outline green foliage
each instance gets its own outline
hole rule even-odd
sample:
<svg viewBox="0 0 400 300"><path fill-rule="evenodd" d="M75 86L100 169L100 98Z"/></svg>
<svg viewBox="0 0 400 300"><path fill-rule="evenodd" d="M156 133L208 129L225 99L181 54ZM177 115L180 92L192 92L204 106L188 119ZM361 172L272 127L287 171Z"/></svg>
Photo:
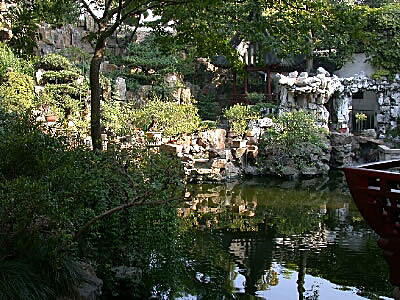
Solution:
<svg viewBox="0 0 400 300"><path fill-rule="evenodd" d="M255 92L251 93L248 93L247 96L247 100L252 104L256 104L264 101L264 94Z"/></svg>
<svg viewBox="0 0 400 300"><path fill-rule="evenodd" d="M321 137L319 133L319 129L315 122L314 118L310 114L303 111L292 111L294 112L284 113L274 120L274 125L271 129L267 130L263 138L267 145L281 145L285 147L290 147L296 144L304 142L310 142L316 145L322 145Z"/></svg>
<svg viewBox="0 0 400 300"><path fill-rule="evenodd" d="M194 47L200 57L210 57L218 55L225 55L231 67L238 71L243 71L243 65L238 52L234 47L244 40L256 44L258 49L255 54L255 65L264 65L266 54L274 54L278 57L271 63L277 63L282 59L287 62L291 60L297 55L313 56L313 50L325 50L330 59L341 65L356 49L358 38L362 33L364 21L358 8L347 1L312 0L284 1L262 1L246 0L244 1L216 1L212 4L205 5L197 2L191 3L177 12L172 8L164 10L161 19L154 22L159 26L157 31L162 37L165 43L172 43L171 41ZM172 15L175 21L171 25L175 30L174 34L168 33L165 26Z"/></svg>
<svg viewBox="0 0 400 300"><path fill-rule="evenodd" d="M5 76L3 82L0 87L0 107L8 111L23 112L33 107L35 98L34 89L34 82L32 77L28 75L22 73L16 72L8 72Z"/></svg>
<svg viewBox="0 0 400 300"><path fill-rule="evenodd" d="M313 117L308 113L301 111L284 113L273 120L273 126L267 130L262 136L260 146L263 150L265 155L270 157L269 161L274 164L275 171L279 174L284 166L288 164L292 164L298 168L307 167L311 167L316 163L310 155L321 155L326 146L324 142L324 138L322 132L318 127Z"/></svg>
<svg viewBox="0 0 400 300"><path fill-rule="evenodd" d="M174 245L171 239L175 238L176 211L174 206L152 208L146 204L167 203L182 196L182 167L179 161L165 154L157 154L147 150L95 152L81 147L71 149L63 138L53 138L43 133L34 124L0 112L0 157L0 240L0 270L14 269L12 273L0 277L0 299L53 299L71 289L71 283L79 279L70 262L81 260L89 260L99 267L97 274L106 281L105 287L114 287L110 269L114 266L136 266L143 269L145 273L158 271L157 265L165 264L165 251L173 251ZM117 210L106 217L100 218L87 228L83 226L95 217L127 203L134 205L145 205L141 208ZM21 289L10 289L10 281L13 277L17 281L13 284ZM14 293L21 293L16 298Z"/></svg>
<svg viewBox="0 0 400 300"><path fill-rule="evenodd" d="M102 123L104 127L107 132L111 132L118 135L127 135L132 134L134 129L131 121L129 116L131 115L134 108L131 104L122 102L114 99L110 99L106 101L102 101Z"/></svg>
<svg viewBox="0 0 400 300"><path fill-rule="evenodd" d="M375 72L371 77L373 79L377 80L392 79L394 78L394 74L387 70L380 69L376 71Z"/></svg>
<svg viewBox="0 0 400 300"><path fill-rule="evenodd" d="M400 3L392 3L379 8L369 10L368 19L368 26L364 43L365 50L369 57L371 63L376 69L381 69L376 76L386 76L393 79L394 75L400 71L399 65L400 55L397 50L400 46ZM383 75L390 72L390 76Z"/></svg>
<svg viewBox="0 0 400 300"><path fill-rule="evenodd" d="M182 85L180 72L184 69L184 61L176 50L167 52L162 50L154 39L154 35L150 35L143 41L139 43L131 43L128 47L128 55L123 57L119 57L112 62L126 66L125 72L122 75L126 78L128 89L135 90L141 85L152 85L151 95L154 97L165 99L170 99L173 92ZM178 77L175 84L165 82L165 75L175 73Z"/></svg>
<svg viewBox="0 0 400 300"><path fill-rule="evenodd" d="M12 49L5 44L0 44L0 82L2 82L8 71L10 69L15 72L24 73L24 74L33 75L34 71L33 64L31 60L24 60L17 57L12 50Z"/></svg>
<svg viewBox="0 0 400 300"><path fill-rule="evenodd" d="M56 83L54 84L68 83L72 81L76 80L81 76L79 72L78 71L70 70L63 70L59 71L49 71L45 72L42 76L43 83Z"/></svg>
<svg viewBox="0 0 400 300"><path fill-rule="evenodd" d="M60 51L60 54L64 56L69 59L73 65L81 70L84 75L89 69L90 63L90 58L91 58L90 54L83 49L77 47L71 46Z"/></svg>
<svg viewBox="0 0 400 300"><path fill-rule="evenodd" d="M153 36L149 36L143 42L139 43L133 43L129 44L128 49L128 56L123 57L123 62L127 63L130 65L138 67L139 66L148 70L152 69L157 70L162 70L163 73L174 72L178 71L178 58L174 55L170 55L162 52L161 50L155 42Z"/></svg>
<svg viewBox="0 0 400 300"><path fill-rule="evenodd" d="M9 68L16 72L21 71L22 67L21 61L20 60L12 51L7 45L1 43L0 48L0 80L3 80L4 77L8 71Z"/></svg>
<svg viewBox="0 0 400 300"><path fill-rule="evenodd" d="M59 54L53 53L49 54L41 57L39 67L47 71L55 71L68 70L72 68L72 65L70 61L65 57Z"/></svg>
<svg viewBox="0 0 400 300"><path fill-rule="evenodd" d="M214 122L217 118L217 106L218 104L215 95L208 95L200 94L198 98L196 99L197 101L196 106L197 106L199 110L199 114L202 120L214 120Z"/></svg>
<svg viewBox="0 0 400 300"><path fill-rule="evenodd" d="M51 54L41 58L41 66L52 70L44 72L42 76L42 81L44 84L44 89L38 97L39 104L50 107L50 112L56 114L58 118L57 122L60 127L69 131L86 135L89 129L88 115L89 111L87 100L89 93L89 86L88 79L83 77L79 70L73 68L68 59L57 54L53 55ZM63 69L68 67L70 69ZM82 76L82 80L77 80L81 78Z"/></svg>
<svg viewBox="0 0 400 300"><path fill-rule="evenodd" d="M157 100L149 102L145 107L133 111L131 116L130 116L134 124L139 128L145 130L160 131L170 136L175 136L186 133L191 133L199 129L200 122L200 118L198 114L198 109L192 104L179 104L172 102L165 102Z"/></svg>
<svg viewBox="0 0 400 300"><path fill-rule="evenodd" d="M206 120L202 121L201 121L199 128L199 131L207 130L216 129L217 125L216 121Z"/></svg>
<svg viewBox="0 0 400 300"><path fill-rule="evenodd" d="M224 114L225 118L229 121L231 128L235 133L240 134L244 134L246 131L250 120L259 118L260 115L258 111L253 110L251 106L239 104L236 104L231 107L225 110Z"/></svg>

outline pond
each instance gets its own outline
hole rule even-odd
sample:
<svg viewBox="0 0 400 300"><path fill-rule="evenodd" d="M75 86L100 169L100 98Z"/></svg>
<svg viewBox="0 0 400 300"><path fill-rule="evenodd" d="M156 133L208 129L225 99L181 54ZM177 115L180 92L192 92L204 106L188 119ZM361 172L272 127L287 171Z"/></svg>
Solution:
<svg viewBox="0 0 400 300"><path fill-rule="evenodd" d="M217 185L204 184L190 186L191 201L184 204L179 210L185 239L185 272L191 273L191 280L180 280L181 292L172 299L267 299L272 300L297 299L301 300L360 299L391 299L392 288L388 280L388 268L376 243L377 237L362 219L353 203L342 175L299 182L286 182L275 179L261 179Z"/></svg>

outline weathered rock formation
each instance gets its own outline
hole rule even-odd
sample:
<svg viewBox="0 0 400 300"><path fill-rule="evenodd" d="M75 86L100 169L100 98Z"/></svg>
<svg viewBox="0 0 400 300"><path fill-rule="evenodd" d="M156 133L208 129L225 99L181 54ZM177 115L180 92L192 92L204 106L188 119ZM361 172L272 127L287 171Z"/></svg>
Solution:
<svg viewBox="0 0 400 300"><path fill-rule="evenodd" d="M329 117L329 113L325 105L326 105L333 94L341 84L337 76L330 77L329 73L322 68L318 68L318 74L315 76L311 76L306 72L302 72L299 76L298 72L292 72L287 76L280 74L276 74L279 79L280 91L280 102L279 109L280 113L296 110L303 110L311 113L316 120L318 125L322 127L328 128Z"/></svg>
<svg viewBox="0 0 400 300"><path fill-rule="evenodd" d="M354 77L341 79L342 86L338 89L338 93L334 98L335 103L342 103L342 106L347 107L347 111L351 108L352 100L352 95L358 92L370 91L371 92L376 93L378 105L376 118L377 136L379 138L384 138L387 131L392 128L397 127L397 121L400 116L400 74L397 75L393 81L383 80L376 80L369 78L363 74L360 74Z"/></svg>

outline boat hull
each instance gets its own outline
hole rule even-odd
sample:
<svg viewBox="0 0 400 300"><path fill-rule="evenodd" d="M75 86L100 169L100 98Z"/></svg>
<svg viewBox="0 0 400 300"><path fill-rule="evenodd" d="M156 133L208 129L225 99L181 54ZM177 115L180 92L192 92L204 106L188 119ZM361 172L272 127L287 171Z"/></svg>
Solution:
<svg viewBox="0 0 400 300"><path fill-rule="evenodd" d="M378 244L384 251L384 255L389 264L390 272L390 280L393 285L400 286L400 172L395 172L398 167L400 171L400 160L382 162L367 164L355 167L344 168L344 171L351 195L361 214L366 221L380 237Z"/></svg>

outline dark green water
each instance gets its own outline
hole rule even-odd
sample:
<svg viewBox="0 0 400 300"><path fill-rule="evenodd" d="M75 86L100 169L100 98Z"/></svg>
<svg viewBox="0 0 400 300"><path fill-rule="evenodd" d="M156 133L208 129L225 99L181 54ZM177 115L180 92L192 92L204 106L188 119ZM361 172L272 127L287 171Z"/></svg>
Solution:
<svg viewBox="0 0 400 300"><path fill-rule="evenodd" d="M180 211L185 239L185 270L190 273L190 280L182 279L180 283L181 294L173 299L267 299L271 300L312 299L326 300L369 299L391 299L392 288L389 283L387 266L376 243L377 237L361 218L348 193L342 176L333 176L329 179L325 178L300 182L284 182L274 179L250 180L239 183L230 183L222 185L196 185L189 188L193 200L185 203Z"/></svg>

